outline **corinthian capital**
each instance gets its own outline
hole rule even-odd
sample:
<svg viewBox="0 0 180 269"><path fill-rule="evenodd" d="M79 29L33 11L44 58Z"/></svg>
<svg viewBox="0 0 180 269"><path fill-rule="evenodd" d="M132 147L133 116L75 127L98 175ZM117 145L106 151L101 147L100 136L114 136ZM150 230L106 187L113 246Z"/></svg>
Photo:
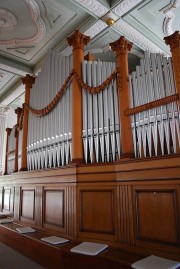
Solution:
<svg viewBox="0 0 180 269"><path fill-rule="evenodd" d="M22 83L25 84L25 88L27 88L31 89L33 84L35 83L35 78L37 78L28 74L26 76L22 78Z"/></svg>
<svg viewBox="0 0 180 269"><path fill-rule="evenodd" d="M72 46L74 50L75 49L78 48L83 49L85 45L87 45L90 39L90 37L83 34L78 30L74 30L76 31L69 37L67 39L69 46Z"/></svg>
<svg viewBox="0 0 180 269"><path fill-rule="evenodd" d="M112 50L116 52L118 54L124 54L126 52L130 51L132 47L132 43L127 40L126 40L124 36L121 36L118 40L109 44L110 45Z"/></svg>

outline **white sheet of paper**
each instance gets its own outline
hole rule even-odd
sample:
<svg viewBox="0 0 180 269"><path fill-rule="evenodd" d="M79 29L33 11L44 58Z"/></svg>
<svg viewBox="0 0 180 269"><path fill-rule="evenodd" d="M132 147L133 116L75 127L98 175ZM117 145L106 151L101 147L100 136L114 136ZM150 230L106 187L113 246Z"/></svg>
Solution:
<svg viewBox="0 0 180 269"><path fill-rule="evenodd" d="M25 227L21 228L16 228L16 230L20 233L31 233L36 231L36 230L30 227Z"/></svg>
<svg viewBox="0 0 180 269"><path fill-rule="evenodd" d="M160 257L152 255L150 256L149 256L132 264L131 267L135 269L175 269L179 267L180 266L180 262L172 260L167 259Z"/></svg>
<svg viewBox="0 0 180 269"><path fill-rule="evenodd" d="M108 247L108 245L104 244L89 242L84 242L80 244L70 250L72 252L88 255L91 255L92 256L96 255L101 252Z"/></svg>
<svg viewBox="0 0 180 269"><path fill-rule="evenodd" d="M41 240L52 244L59 244L69 242L69 240L67 239L56 236L49 236L51 237L47 237L41 238Z"/></svg>

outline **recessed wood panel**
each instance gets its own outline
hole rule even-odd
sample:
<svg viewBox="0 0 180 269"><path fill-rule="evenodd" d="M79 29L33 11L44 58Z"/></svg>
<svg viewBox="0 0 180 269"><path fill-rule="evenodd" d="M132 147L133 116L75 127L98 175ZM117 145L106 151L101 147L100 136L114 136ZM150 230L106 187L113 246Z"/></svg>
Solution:
<svg viewBox="0 0 180 269"><path fill-rule="evenodd" d="M22 196L21 201L21 215L24 219L25 218L29 219L34 220L35 208L35 191L34 189L32 190L22 190L21 195Z"/></svg>
<svg viewBox="0 0 180 269"><path fill-rule="evenodd" d="M80 231L87 232L101 233L110 234L114 234L115 232L115 226L114 205L114 192L111 190L84 190L80 192Z"/></svg>
<svg viewBox="0 0 180 269"><path fill-rule="evenodd" d="M178 216L176 196L176 190L142 190L140 191L136 191L136 215L137 237L139 239L145 239L164 242L175 243L175 245L178 241Z"/></svg>
<svg viewBox="0 0 180 269"><path fill-rule="evenodd" d="M57 225L61 227L64 227L64 191L62 190L45 190L44 195L44 222L48 224Z"/></svg>
<svg viewBox="0 0 180 269"><path fill-rule="evenodd" d="M11 189L4 189L3 204L3 209L9 211L10 211L10 203L11 193Z"/></svg>

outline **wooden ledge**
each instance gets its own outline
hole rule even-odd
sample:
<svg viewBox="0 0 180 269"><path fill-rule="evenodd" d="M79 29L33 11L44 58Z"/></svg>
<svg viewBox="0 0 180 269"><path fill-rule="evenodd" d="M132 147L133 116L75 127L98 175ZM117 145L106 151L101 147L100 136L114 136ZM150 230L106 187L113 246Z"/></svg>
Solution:
<svg viewBox="0 0 180 269"><path fill-rule="evenodd" d="M109 248L98 255L94 256L83 255L75 253L70 252L70 249L79 243L70 242L60 245L52 245L48 243L41 241L41 238L49 235L41 231L37 231L33 233L21 234L16 231L16 228L21 227L21 225L14 223L10 223L6 224L0 224L0 241L5 244L26 256L43 266L50 269L85 269L100 269L130 269L132 263L145 257L146 256L123 250Z"/></svg>

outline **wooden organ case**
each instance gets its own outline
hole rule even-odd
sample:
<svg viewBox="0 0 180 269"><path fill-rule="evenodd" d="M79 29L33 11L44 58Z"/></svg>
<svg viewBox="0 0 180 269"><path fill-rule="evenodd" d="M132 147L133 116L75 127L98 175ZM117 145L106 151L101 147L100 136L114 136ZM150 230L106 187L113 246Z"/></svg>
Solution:
<svg viewBox="0 0 180 269"><path fill-rule="evenodd" d="M129 75L127 63L127 55L132 45L123 37L110 45L117 55L117 63L105 63L98 61L84 61L83 49L90 39L77 31L68 40L69 45L73 46L73 57L66 57L49 51L44 65L38 77L33 81L28 74L24 81L26 92L26 98L23 110L18 115L19 132L18 141L18 150L15 155L8 157L14 149L10 138L10 148L6 150L6 176L1 176L0 203L1 211L13 213L15 222L31 226L79 242L84 241L105 242L113 248L129 249L141 253L153 254L180 260L180 126L179 114L180 70L179 66L180 58L180 37L178 31L164 40L171 46L172 59L158 55L146 53L135 72ZM8 138L15 131L8 131ZM16 168L12 167L16 162Z"/></svg>

